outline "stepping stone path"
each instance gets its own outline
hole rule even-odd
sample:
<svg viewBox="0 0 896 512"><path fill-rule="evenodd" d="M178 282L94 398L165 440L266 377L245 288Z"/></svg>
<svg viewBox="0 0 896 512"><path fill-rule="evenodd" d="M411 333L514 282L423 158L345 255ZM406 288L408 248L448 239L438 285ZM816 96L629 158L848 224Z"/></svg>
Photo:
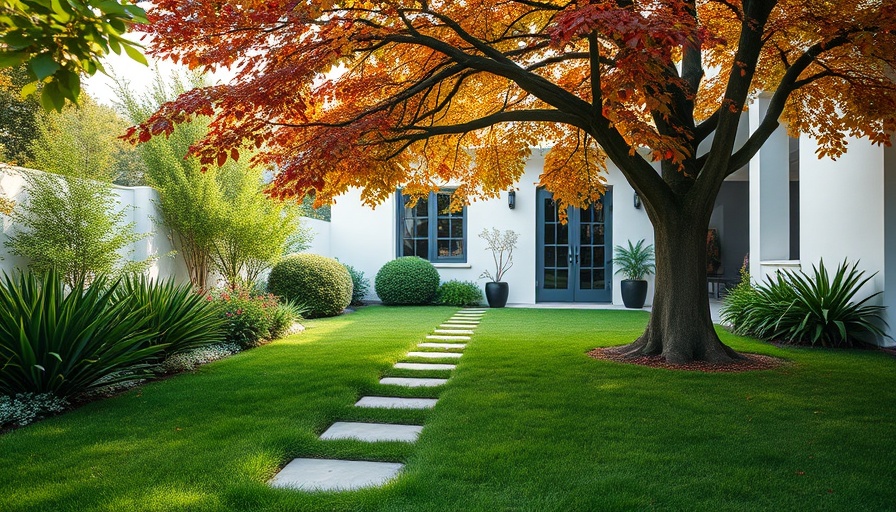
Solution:
<svg viewBox="0 0 896 512"><path fill-rule="evenodd" d="M395 477L403 467L402 463L297 458L288 463L269 483L272 487L287 488L309 491L334 491L351 490L384 485ZM319 437L323 440L351 439L366 442L381 442L388 441L415 442L423 427L419 425L386 424L353 422L335 422ZM417 346L424 349L461 350L466 348L467 343L449 343L453 341L469 341L484 314L485 309L463 309L433 330L433 334L426 336L426 340ZM365 408L402 409L429 409L435 406L437 399L378 396L362 396L354 406ZM379 384L412 388L442 386L449 381L445 378L383 377ZM393 368L404 370L452 370L456 368L456 364L397 362ZM463 354L459 352L409 351L407 357L438 359L460 359Z"/></svg>

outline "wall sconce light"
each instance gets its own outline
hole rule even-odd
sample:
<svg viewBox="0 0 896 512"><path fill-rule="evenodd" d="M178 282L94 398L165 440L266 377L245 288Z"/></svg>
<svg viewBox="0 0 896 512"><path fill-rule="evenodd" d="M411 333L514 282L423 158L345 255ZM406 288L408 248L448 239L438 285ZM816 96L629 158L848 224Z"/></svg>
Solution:
<svg viewBox="0 0 896 512"><path fill-rule="evenodd" d="M640 198L636 191L634 194L633 200L634 208L637 209L641 209L642 205L641 199Z"/></svg>
<svg viewBox="0 0 896 512"><path fill-rule="evenodd" d="M513 189L508 192L508 205L509 209L515 209L515 205L516 193Z"/></svg>

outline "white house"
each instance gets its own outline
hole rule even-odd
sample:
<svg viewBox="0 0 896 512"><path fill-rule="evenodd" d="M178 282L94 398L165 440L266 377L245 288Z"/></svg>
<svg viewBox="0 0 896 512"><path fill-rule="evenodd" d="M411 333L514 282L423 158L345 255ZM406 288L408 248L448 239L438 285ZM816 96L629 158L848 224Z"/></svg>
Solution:
<svg viewBox="0 0 896 512"><path fill-rule="evenodd" d="M571 211L568 226L559 225L549 193L535 186L543 167L544 150L535 150L516 186L514 205L510 207L507 192L499 199L473 203L460 214L439 215L437 194L412 209L403 208L400 192L376 209L362 206L358 189L340 196L332 209L328 254L363 271L372 279L383 264L397 256L416 255L432 260L444 280L457 279L485 283L479 277L483 270L493 268L491 254L477 234L485 228L511 229L521 234L512 267L505 277L510 286L509 303L532 304L543 302L600 302L621 304L620 275L614 274L612 248L627 241L653 240L652 226L620 172L610 164L603 211ZM890 306L896 302L896 149L873 146L866 140L851 140L847 154L837 160L816 158L817 144L810 138L791 139L781 127L747 166L728 178L719 194L709 227L719 234L722 262L718 278L735 282L748 254L751 275L757 280L782 268L802 268L808 272L823 259L831 270L842 260L860 261L860 268L875 276L862 292L865 296L884 290L874 301ZM741 140L745 140L765 108L767 99L761 96L743 118ZM650 305L653 289L652 282L647 300ZM896 316L889 322L896 326Z"/></svg>

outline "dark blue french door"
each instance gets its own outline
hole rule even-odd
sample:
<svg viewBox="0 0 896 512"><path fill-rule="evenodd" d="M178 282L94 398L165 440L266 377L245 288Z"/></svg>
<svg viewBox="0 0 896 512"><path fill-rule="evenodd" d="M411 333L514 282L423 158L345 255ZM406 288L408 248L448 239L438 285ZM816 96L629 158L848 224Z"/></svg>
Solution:
<svg viewBox="0 0 896 512"><path fill-rule="evenodd" d="M537 216L536 301L541 302L612 302L612 220L612 192L609 188L601 201L586 209L568 208L567 224L560 223L558 207L554 201L551 193L541 188L537 193Z"/></svg>

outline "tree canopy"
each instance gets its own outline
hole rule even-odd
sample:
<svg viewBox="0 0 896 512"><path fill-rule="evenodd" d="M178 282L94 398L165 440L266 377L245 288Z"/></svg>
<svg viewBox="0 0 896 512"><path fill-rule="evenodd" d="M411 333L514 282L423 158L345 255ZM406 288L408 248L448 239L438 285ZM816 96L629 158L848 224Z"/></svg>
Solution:
<svg viewBox="0 0 896 512"><path fill-rule="evenodd" d="M316 192L317 201L328 201L351 186L362 186L366 203L382 202L400 185L409 193L422 195L448 181L458 182L457 201L493 197L515 184L534 146L549 146L540 182L562 204L585 205L596 200L606 187L602 172L609 157L642 199L656 232L657 292L649 328L632 350L639 353L662 353L669 361L720 360L736 357L711 331L705 286L705 235L713 202L724 178L747 164L783 120L791 131L809 133L819 141L822 154L837 157L851 135L886 144L896 125L896 89L893 82L896 57L896 0L519 0L419 1L314 0L225 3L160 0L149 10L147 30L154 38L153 54L205 70L232 68L236 77L228 84L200 88L186 93L128 132L133 141L145 141L199 115L212 116L209 134L190 148L206 166L237 158L246 146L259 149L254 160L278 166L272 193L285 198ZM745 144L736 146L737 126L748 103L763 91L772 94L766 113Z"/></svg>

